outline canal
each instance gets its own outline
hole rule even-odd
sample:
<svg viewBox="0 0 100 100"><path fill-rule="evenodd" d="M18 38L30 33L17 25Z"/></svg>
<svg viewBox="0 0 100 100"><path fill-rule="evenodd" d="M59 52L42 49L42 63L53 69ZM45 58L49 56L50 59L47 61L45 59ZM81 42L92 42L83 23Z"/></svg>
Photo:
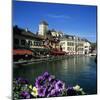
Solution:
<svg viewBox="0 0 100 100"><path fill-rule="evenodd" d="M29 80L33 85L34 82L36 77L40 75L46 71L47 71L51 74L55 75L57 79L59 79L65 82L67 84L65 85L70 85L70 86L78 84L82 87L87 94L96 94L97 92L97 66L95 62L95 57L81 56L76 56L74 57L70 57L66 59L54 61L46 62L37 63L28 65L23 65L25 66L19 65L21 66L16 66L14 65L13 73L13 77L15 78L18 77L22 77Z"/></svg>

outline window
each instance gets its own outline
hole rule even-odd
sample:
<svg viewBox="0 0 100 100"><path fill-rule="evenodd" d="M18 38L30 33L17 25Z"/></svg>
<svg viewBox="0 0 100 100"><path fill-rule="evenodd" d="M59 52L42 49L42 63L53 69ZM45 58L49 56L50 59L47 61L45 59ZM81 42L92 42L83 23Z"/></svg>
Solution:
<svg viewBox="0 0 100 100"><path fill-rule="evenodd" d="M28 46L32 46L32 41L28 41Z"/></svg>
<svg viewBox="0 0 100 100"><path fill-rule="evenodd" d="M83 48L78 48L78 51L83 51Z"/></svg>
<svg viewBox="0 0 100 100"><path fill-rule="evenodd" d="M26 41L25 40L21 40L21 45L25 45Z"/></svg>
<svg viewBox="0 0 100 100"><path fill-rule="evenodd" d="M39 47L41 45L39 41L38 40L37 44Z"/></svg>
<svg viewBox="0 0 100 100"><path fill-rule="evenodd" d="M64 47L61 49L65 50L65 47Z"/></svg>
<svg viewBox="0 0 100 100"><path fill-rule="evenodd" d="M67 42L67 45L70 46L70 42Z"/></svg>
<svg viewBox="0 0 100 100"><path fill-rule="evenodd" d="M19 44L19 40L18 39L14 39L14 44L17 45Z"/></svg>
<svg viewBox="0 0 100 100"><path fill-rule="evenodd" d="M42 44L38 41L34 41L34 46L40 46Z"/></svg>
<svg viewBox="0 0 100 100"><path fill-rule="evenodd" d="M70 46L74 46L74 43L72 42L67 42L67 45Z"/></svg>
<svg viewBox="0 0 100 100"><path fill-rule="evenodd" d="M70 47L67 47L68 52L70 49Z"/></svg>
<svg viewBox="0 0 100 100"><path fill-rule="evenodd" d="M74 46L74 43L72 41L72 46Z"/></svg>
<svg viewBox="0 0 100 100"><path fill-rule="evenodd" d="M65 42L61 42L61 45L65 45Z"/></svg>
<svg viewBox="0 0 100 100"><path fill-rule="evenodd" d="M88 48L88 46L85 46L85 48Z"/></svg>
<svg viewBox="0 0 100 100"><path fill-rule="evenodd" d="M67 38L72 39L72 37L69 37Z"/></svg>
<svg viewBox="0 0 100 100"><path fill-rule="evenodd" d="M35 40L34 42L34 46L36 46L37 45Z"/></svg>
<svg viewBox="0 0 100 100"><path fill-rule="evenodd" d="M80 49L83 51L83 48Z"/></svg>
<svg viewBox="0 0 100 100"><path fill-rule="evenodd" d="M38 41L38 46L41 46L42 44L42 42Z"/></svg>
<svg viewBox="0 0 100 100"><path fill-rule="evenodd" d="M79 46L83 46L83 44L81 43L79 43Z"/></svg>

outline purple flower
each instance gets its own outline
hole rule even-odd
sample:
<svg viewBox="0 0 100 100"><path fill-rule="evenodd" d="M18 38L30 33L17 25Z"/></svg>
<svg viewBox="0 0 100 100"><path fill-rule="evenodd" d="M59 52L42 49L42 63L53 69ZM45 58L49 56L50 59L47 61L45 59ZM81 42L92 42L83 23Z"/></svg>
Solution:
<svg viewBox="0 0 100 100"><path fill-rule="evenodd" d="M72 96L77 95L77 92L72 88L74 87L68 87L67 90L67 94L68 96Z"/></svg>
<svg viewBox="0 0 100 100"><path fill-rule="evenodd" d="M43 75L43 76L46 81L49 77L50 76L48 72L45 72Z"/></svg>
<svg viewBox="0 0 100 100"><path fill-rule="evenodd" d="M52 90L51 91L51 96L56 96L56 90L54 89Z"/></svg>
<svg viewBox="0 0 100 100"><path fill-rule="evenodd" d="M35 85L37 88L43 86L44 82L43 78L44 77L40 76L36 79Z"/></svg>
<svg viewBox="0 0 100 100"><path fill-rule="evenodd" d="M25 91L22 91L21 94L20 94L23 99L30 99L30 96L29 92Z"/></svg>
<svg viewBox="0 0 100 100"><path fill-rule="evenodd" d="M46 92L46 88L42 87L38 88L38 95L41 97L45 97Z"/></svg>
<svg viewBox="0 0 100 100"><path fill-rule="evenodd" d="M55 85L55 89L59 91L63 90L64 88L65 90L65 84L61 81L59 80Z"/></svg>
<svg viewBox="0 0 100 100"><path fill-rule="evenodd" d="M54 85L51 84L48 88L49 93L53 88L54 90Z"/></svg>
<svg viewBox="0 0 100 100"><path fill-rule="evenodd" d="M21 84L28 84L28 80L24 79L20 77L18 78L17 79L18 83Z"/></svg>
<svg viewBox="0 0 100 100"><path fill-rule="evenodd" d="M50 74L49 81L51 83L53 83L55 80L55 76L51 75Z"/></svg>
<svg viewBox="0 0 100 100"><path fill-rule="evenodd" d="M58 90L54 89L52 89L50 93L49 95L48 93L48 97L52 97L59 96L60 92Z"/></svg>

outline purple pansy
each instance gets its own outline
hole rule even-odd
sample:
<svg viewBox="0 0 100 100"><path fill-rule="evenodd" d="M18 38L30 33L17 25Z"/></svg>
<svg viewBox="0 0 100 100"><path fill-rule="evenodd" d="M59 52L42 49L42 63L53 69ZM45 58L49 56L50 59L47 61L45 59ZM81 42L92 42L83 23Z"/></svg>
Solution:
<svg viewBox="0 0 100 100"><path fill-rule="evenodd" d="M53 88L54 90L54 85L50 84L50 87L49 85L48 89L49 93Z"/></svg>
<svg viewBox="0 0 100 100"><path fill-rule="evenodd" d="M45 87L42 87L38 88L38 93L39 97L45 97L46 92L46 88Z"/></svg>
<svg viewBox="0 0 100 100"><path fill-rule="evenodd" d="M52 89L50 95L51 96L59 96L60 92L58 90L54 89Z"/></svg>
<svg viewBox="0 0 100 100"><path fill-rule="evenodd" d="M36 79L35 85L37 88L43 86L44 82L43 78L44 77L40 76Z"/></svg>
<svg viewBox="0 0 100 100"><path fill-rule="evenodd" d="M59 80L55 85L55 89L59 91L63 90L64 88L65 90L65 84L61 81Z"/></svg>
<svg viewBox="0 0 100 100"><path fill-rule="evenodd" d="M25 91L22 91L21 94L20 94L23 99L30 99L30 96L29 92Z"/></svg>
<svg viewBox="0 0 100 100"><path fill-rule="evenodd" d="M48 79L50 75L48 74L50 73L46 72L43 74L43 77L46 81Z"/></svg>
<svg viewBox="0 0 100 100"><path fill-rule="evenodd" d="M18 83L21 84L28 84L28 80L24 79L20 77L18 78L17 79Z"/></svg>
<svg viewBox="0 0 100 100"><path fill-rule="evenodd" d="M50 75L49 79L48 79L50 83L53 83L55 80L55 76L54 75Z"/></svg>

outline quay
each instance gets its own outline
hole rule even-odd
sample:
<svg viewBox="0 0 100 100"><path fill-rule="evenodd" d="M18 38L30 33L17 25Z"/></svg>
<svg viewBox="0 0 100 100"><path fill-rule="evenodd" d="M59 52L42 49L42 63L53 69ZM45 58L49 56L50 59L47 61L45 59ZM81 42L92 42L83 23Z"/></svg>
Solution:
<svg viewBox="0 0 100 100"><path fill-rule="evenodd" d="M61 60L69 57L65 55L61 56L55 56L42 58L37 59L25 60L20 61L22 60L13 62L13 64L21 64L25 65L28 64L37 63L49 61Z"/></svg>
<svg viewBox="0 0 100 100"><path fill-rule="evenodd" d="M17 64L26 65L31 64L44 62L51 61L61 60L73 57L77 56L75 57L84 56L86 55L63 55L61 56L57 56L47 57L35 59L27 60L22 60L13 62L13 64Z"/></svg>

